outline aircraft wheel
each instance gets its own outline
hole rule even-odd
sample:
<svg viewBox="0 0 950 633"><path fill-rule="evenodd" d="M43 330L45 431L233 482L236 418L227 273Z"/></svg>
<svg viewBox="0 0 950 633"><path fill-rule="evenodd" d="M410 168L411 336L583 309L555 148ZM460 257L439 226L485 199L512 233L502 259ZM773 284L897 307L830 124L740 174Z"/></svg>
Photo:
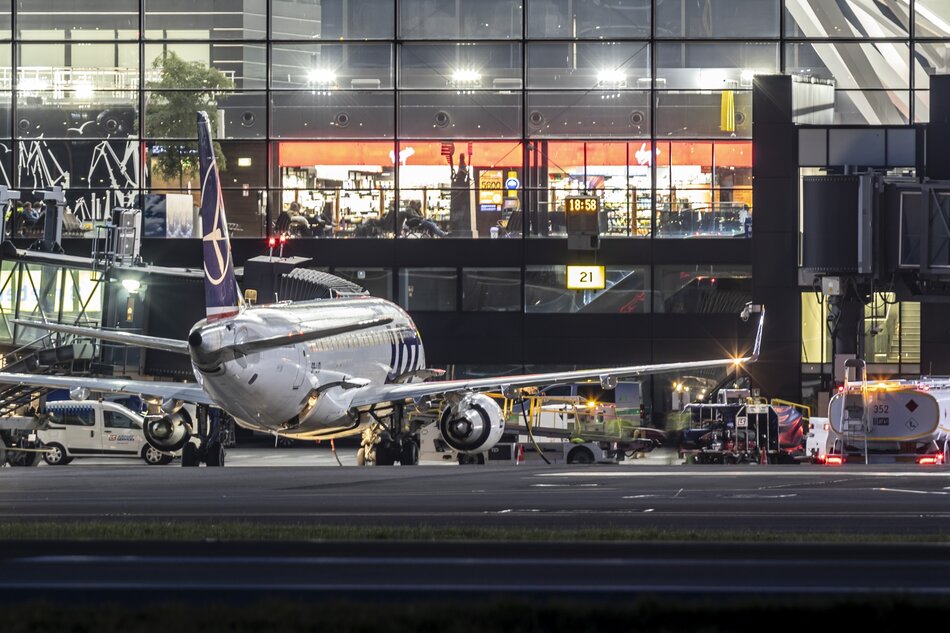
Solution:
<svg viewBox="0 0 950 633"><path fill-rule="evenodd" d="M52 466L65 465L71 462L72 458L67 455L66 450L63 446L57 443L46 445L47 452L43 453L43 458L46 463Z"/></svg>
<svg viewBox="0 0 950 633"><path fill-rule="evenodd" d="M186 443L182 449L181 462L182 467L198 467L200 462L198 452L198 448L194 443L190 441Z"/></svg>
<svg viewBox="0 0 950 633"><path fill-rule="evenodd" d="M375 464L378 466L390 466L394 465L395 459L396 456L391 443L385 443L378 443L375 450L376 457Z"/></svg>
<svg viewBox="0 0 950 633"><path fill-rule="evenodd" d="M206 462L208 467L223 467L225 464L225 450L222 444L218 442L212 442L207 445L206 453L207 457Z"/></svg>
<svg viewBox="0 0 950 633"><path fill-rule="evenodd" d="M419 448L415 441L410 438L404 442L400 455L400 464L404 466L411 466L418 465L419 461Z"/></svg>
<svg viewBox="0 0 950 633"><path fill-rule="evenodd" d="M590 464L594 463L594 455L587 447L576 447L569 452L567 459L567 464Z"/></svg>

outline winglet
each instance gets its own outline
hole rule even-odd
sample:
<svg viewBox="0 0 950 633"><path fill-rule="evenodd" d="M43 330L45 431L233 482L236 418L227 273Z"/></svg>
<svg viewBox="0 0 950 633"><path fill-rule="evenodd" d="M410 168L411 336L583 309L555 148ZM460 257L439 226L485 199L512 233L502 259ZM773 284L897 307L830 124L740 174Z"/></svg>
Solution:
<svg viewBox="0 0 950 633"><path fill-rule="evenodd" d="M201 217L205 284L206 314L209 321L233 316L239 312L241 300L235 276L231 248L218 168L215 157L208 114L202 111L197 114L199 166L199 174L201 185Z"/></svg>

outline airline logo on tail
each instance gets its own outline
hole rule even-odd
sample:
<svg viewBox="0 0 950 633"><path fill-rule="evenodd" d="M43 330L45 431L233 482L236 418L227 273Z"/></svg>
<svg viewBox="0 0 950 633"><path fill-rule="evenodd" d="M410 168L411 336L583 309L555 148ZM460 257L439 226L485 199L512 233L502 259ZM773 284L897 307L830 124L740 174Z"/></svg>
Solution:
<svg viewBox="0 0 950 633"><path fill-rule="evenodd" d="M201 186L201 210L203 253L205 279L206 313L208 319L217 319L236 315L239 310L239 294L233 268L227 223L217 166L211 136L210 120L206 112L198 112L198 143Z"/></svg>

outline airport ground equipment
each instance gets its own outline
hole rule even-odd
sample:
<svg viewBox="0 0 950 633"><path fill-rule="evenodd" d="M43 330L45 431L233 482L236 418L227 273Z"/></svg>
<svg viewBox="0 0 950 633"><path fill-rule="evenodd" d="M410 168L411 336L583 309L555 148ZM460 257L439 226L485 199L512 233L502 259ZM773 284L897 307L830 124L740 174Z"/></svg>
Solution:
<svg viewBox="0 0 950 633"><path fill-rule="evenodd" d="M770 401L760 398L753 398L748 390L729 390L731 397L721 390L719 401L707 403L691 403L684 408L690 419L688 425L682 432L678 450L679 456L689 463L707 464L752 463L796 463L807 459L806 441L810 428L811 409L807 406L781 400ZM743 391L742 397L736 397L735 391Z"/></svg>
<svg viewBox="0 0 950 633"><path fill-rule="evenodd" d="M465 453L454 450L435 429L422 428L420 438L423 459L471 464L496 463L516 463L524 461L542 461L546 463L614 463L627 458L637 458L660 446L666 438L661 430L642 427L639 408L618 410L614 403L600 402L577 396L554 396L541 392L510 399L498 392L486 394L499 404L505 424L501 439L494 445L482 451Z"/></svg>
<svg viewBox="0 0 950 633"><path fill-rule="evenodd" d="M829 403L830 447L824 463L884 463L903 462L935 465L945 463L950 443L950 378L922 378L913 380L851 381L842 386Z"/></svg>
<svg viewBox="0 0 950 633"><path fill-rule="evenodd" d="M12 466L27 467L37 465L46 450L42 445L37 436L37 432L46 428L48 421L48 416L42 415L29 415L25 416L9 416L0 418L0 467L7 465Z"/></svg>

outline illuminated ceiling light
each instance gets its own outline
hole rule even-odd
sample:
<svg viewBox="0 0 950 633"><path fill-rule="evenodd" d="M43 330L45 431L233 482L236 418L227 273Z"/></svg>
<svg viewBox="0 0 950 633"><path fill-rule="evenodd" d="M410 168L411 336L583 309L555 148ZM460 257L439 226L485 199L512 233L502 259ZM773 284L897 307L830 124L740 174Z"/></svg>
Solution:
<svg viewBox="0 0 950 633"><path fill-rule="evenodd" d="M621 69L605 69L598 72L597 77L598 85L616 87L626 85L626 73Z"/></svg>
<svg viewBox="0 0 950 633"><path fill-rule="evenodd" d="M123 288L130 293L136 293L140 289L141 285L139 280L130 278L126 278L121 281Z"/></svg>
<svg viewBox="0 0 950 633"><path fill-rule="evenodd" d="M93 98L94 93L92 84L88 82L81 82L74 84L72 88L75 98L81 100L89 100Z"/></svg>
<svg viewBox="0 0 950 633"><path fill-rule="evenodd" d="M471 85L480 83L481 79L481 74L477 71L470 69L460 69L453 72L452 77L452 81L456 84L466 84Z"/></svg>
<svg viewBox="0 0 950 633"><path fill-rule="evenodd" d="M252 166L252 159L249 157L239 157L237 160L237 165L240 167L248 167Z"/></svg>
<svg viewBox="0 0 950 633"><path fill-rule="evenodd" d="M308 72L308 82L313 85L317 85L326 86L335 83L337 74L330 70L314 68Z"/></svg>

